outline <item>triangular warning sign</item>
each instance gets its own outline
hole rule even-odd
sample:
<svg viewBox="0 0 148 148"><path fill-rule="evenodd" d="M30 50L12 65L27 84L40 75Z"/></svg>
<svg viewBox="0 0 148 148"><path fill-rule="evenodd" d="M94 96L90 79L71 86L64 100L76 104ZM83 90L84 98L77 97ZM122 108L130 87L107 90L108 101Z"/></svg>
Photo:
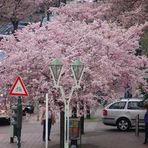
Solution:
<svg viewBox="0 0 148 148"><path fill-rule="evenodd" d="M14 96L28 96L29 95L22 80L20 76L18 76L16 80L9 93L9 95Z"/></svg>

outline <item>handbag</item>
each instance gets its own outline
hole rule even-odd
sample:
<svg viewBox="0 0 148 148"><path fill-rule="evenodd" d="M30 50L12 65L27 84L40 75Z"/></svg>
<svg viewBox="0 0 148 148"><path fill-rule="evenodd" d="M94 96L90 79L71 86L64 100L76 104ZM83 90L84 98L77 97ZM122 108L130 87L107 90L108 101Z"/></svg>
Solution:
<svg viewBox="0 0 148 148"><path fill-rule="evenodd" d="M41 118L41 125L45 124L44 123L45 110L43 110Z"/></svg>
<svg viewBox="0 0 148 148"><path fill-rule="evenodd" d="M54 113L53 115L52 113L51 120L52 125L54 125L56 122Z"/></svg>

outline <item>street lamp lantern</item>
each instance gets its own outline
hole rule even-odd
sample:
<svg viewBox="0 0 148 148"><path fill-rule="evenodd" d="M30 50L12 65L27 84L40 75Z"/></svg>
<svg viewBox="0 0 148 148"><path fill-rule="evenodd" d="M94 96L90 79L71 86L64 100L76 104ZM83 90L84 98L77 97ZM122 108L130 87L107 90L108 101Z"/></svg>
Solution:
<svg viewBox="0 0 148 148"><path fill-rule="evenodd" d="M72 70L74 77L76 85L76 86L80 87L80 82L83 75L84 69L84 64L78 59L76 60L75 60L71 66L72 68Z"/></svg>
<svg viewBox="0 0 148 148"><path fill-rule="evenodd" d="M59 80L61 76L63 65L58 59L54 59L56 60L53 60L50 66L50 70L54 81L54 85L57 87L59 83Z"/></svg>

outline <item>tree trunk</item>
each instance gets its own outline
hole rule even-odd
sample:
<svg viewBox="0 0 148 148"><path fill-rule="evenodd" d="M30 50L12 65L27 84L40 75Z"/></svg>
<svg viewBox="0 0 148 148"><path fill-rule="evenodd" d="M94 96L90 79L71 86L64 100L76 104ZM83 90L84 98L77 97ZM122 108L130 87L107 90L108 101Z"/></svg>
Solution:
<svg viewBox="0 0 148 148"><path fill-rule="evenodd" d="M51 12L50 12L48 4L47 6L46 4L44 10L45 8L44 12L45 10L45 17L47 17L47 21L50 21L50 16Z"/></svg>
<svg viewBox="0 0 148 148"><path fill-rule="evenodd" d="M80 120L81 128L81 134L84 134L84 116L85 115L81 116ZM81 103L80 110L83 111L84 111L84 103L81 99Z"/></svg>
<svg viewBox="0 0 148 148"><path fill-rule="evenodd" d="M73 107L72 112L72 116L73 118L77 118L77 107Z"/></svg>
<svg viewBox="0 0 148 148"><path fill-rule="evenodd" d="M87 113L86 118L89 119L91 118L90 113L90 108L87 104L86 109L87 107Z"/></svg>
<svg viewBox="0 0 148 148"><path fill-rule="evenodd" d="M15 32L18 28L19 21L14 19L11 19L11 20L13 27L12 33L16 33Z"/></svg>
<svg viewBox="0 0 148 148"><path fill-rule="evenodd" d="M47 12L47 21L50 21L50 14L51 13Z"/></svg>
<svg viewBox="0 0 148 148"><path fill-rule="evenodd" d="M80 120L81 128L81 134L84 134L84 116L85 115L81 116Z"/></svg>
<svg viewBox="0 0 148 148"><path fill-rule="evenodd" d="M42 27L43 23L44 16L42 16L40 23L40 27Z"/></svg>

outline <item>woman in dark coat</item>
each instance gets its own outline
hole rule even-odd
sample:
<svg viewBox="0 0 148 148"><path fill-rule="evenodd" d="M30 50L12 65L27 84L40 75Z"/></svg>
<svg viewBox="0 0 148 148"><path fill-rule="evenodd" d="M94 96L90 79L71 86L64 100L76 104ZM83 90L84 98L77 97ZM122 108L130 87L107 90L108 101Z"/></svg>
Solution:
<svg viewBox="0 0 148 148"><path fill-rule="evenodd" d="M145 138L144 143L145 145L148 141L148 101L146 105L145 103L146 111L145 116L144 116L145 130Z"/></svg>

